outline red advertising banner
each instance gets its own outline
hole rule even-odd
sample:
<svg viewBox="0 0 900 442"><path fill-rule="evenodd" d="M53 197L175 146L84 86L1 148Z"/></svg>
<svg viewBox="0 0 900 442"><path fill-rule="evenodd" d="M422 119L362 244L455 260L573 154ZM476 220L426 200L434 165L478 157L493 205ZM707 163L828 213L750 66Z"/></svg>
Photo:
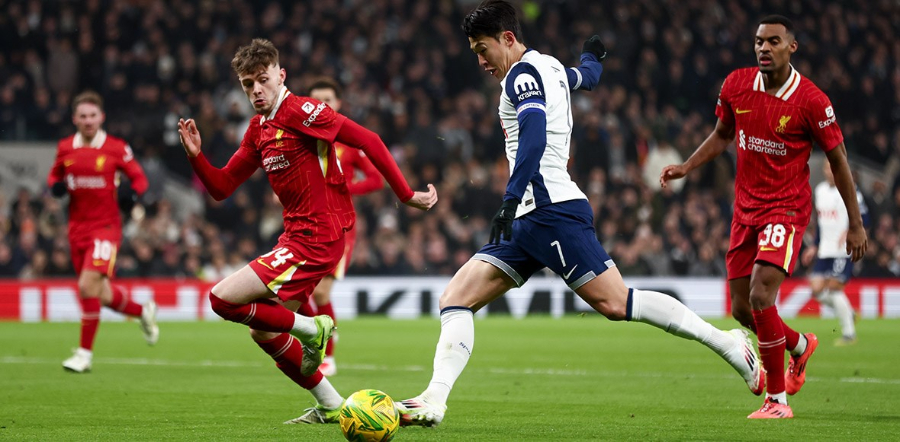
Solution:
<svg viewBox="0 0 900 442"><path fill-rule="evenodd" d="M851 279L846 285L844 290L852 306L863 317L871 318L878 317L900 317L900 279ZM832 312L822 308L813 296L806 279L800 278L788 278L782 284L779 291L777 302L779 313L782 317L809 316L833 316ZM726 312L730 314L731 302L729 296L726 300Z"/></svg>
<svg viewBox="0 0 900 442"><path fill-rule="evenodd" d="M339 317L348 319L361 315L384 315L397 319L439 315L439 298L450 279L446 277L411 277L350 277L336 282L332 295L332 302ZM79 321L81 313L76 280L65 279L35 282L12 280L0 280L0 320L30 322L53 321ZM161 321L219 320L218 316L209 308L208 293L214 284L200 281L168 279L136 280L119 279L114 283L123 287L132 299L141 304L153 298L159 306L158 317ZM512 290L479 312L475 316L506 315L521 317L533 314L549 314L555 317L571 314L592 312L591 307L570 290L560 278L534 277L522 287ZM675 297L703 317L721 318L730 316L730 300L727 293L727 282L719 278L655 278L626 278L627 286L663 292ZM900 318L900 279L855 279L850 281L845 290L854 308L865 318ZM831 317L833 312L815 302L805 279L787 279L782 285L778 300L779 312L784 318L800 315ZM124 320L122 316L107 309L102 309L102 320Z"/></svg>

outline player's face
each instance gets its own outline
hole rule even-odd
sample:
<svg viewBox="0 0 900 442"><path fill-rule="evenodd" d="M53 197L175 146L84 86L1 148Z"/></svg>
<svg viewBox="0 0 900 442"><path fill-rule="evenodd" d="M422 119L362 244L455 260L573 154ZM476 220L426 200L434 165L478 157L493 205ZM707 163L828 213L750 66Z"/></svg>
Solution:
<svg viewBox="0 0 900 442"><path fill-rule="evenodd" d="M96 135L105 120L105 115L99 107L92 103L82 103L77 106L73 116L73 123L76 127L78 132L84 137L90 139Z"/></svg>
<svg viewBox="0 0 900 442"><path fill-rule="evenodd" d="M313 89L310 93L310 97L319 101L326 103L330 107L336 112L340 111L341 104L341 100L337 98L336 94L334 90L329 88L321 88L319 89Z"/></svg>
<svg viewBox="0 0 900 442"><path fill-rule="evenodd" d="M761 72L774 72L786 66L790 63L790 58L797 48L797 43L793 36L789 33L783 25L779 24L761 24L757 31L755 39L755 50L759 68Z"/></svg>
<svg viewBox="0 0 900 442"><path fill-rule="evenodd" d="M278 99L278 94L286 76L285 71L277 65L273 64L264 69L260 69L256 72L239 75L239 80L245 93L253 106L256 112L263 115L268 114L274 107Z"/></svg>
<svg viewBox="0 0 900 442"><path fill-rule="evenodd" d="M512 32L507 31L500 34L499 38L492 36L480 36L476 38L469 37L470 47L473 52L477 55L479 65L486 71L498 80L502 80L506 75L514 61L511 61L512 55L512 45L515 41Z"/></svg>

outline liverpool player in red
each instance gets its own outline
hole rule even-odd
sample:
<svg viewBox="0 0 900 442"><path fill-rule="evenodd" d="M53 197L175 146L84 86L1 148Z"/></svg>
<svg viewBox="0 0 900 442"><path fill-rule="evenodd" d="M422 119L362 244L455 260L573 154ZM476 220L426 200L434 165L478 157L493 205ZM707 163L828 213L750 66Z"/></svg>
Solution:
<svg viewBox="0 0 900 442"><path fill-rule="evenodd" d="M232 66L257 115L253 118L238 149L223 169L213 168L201 152L201 139L194 120L179 120L179 134L193 168L212 196L218 200L226 198L261 166L266 171L271 186L283 205L284 231L274 249L251 262L213 287L209 295L212 309L224 319L248 325L253 340L276 361L277 367L296 383L311 392L318 403L303 415L284 423L336 423L343 399L318 369L324 357L325 345L334 330L333 320L324 314L313 318L294 313L308 298L323 276L333 273L344 252L344 233L353 227L355 216L346 182L334 148L335 141L364 151L388 182L399 199L408 205L423 210L431 208L438 201L435 189L429 183L427 192L413 192L378 135L360 126L317 100L293 95L284 85L286 73L279 65L278 51L268 40L254 39L251 44L239 48L232 62Z"/></svg>
<svg viewBox="0 0 900 442"><path fill-rule="evenodd" d="M124 172L131 182L133 191L129 192L119 189L119 197L130 198L130 193L144 194L149 182L127 143L106 133L102 128L105 117L102 107L102 99L97 93L88 91L77 95L73 102L73 120L77 133L59 141L56 158L48 177L48 184L54 196L59 197L69 194L69 237L72 261L78 277L78 286L82 309L80 346L71 357L63 362L63 367L71 372L82 373L91 370L93 343L99 323L101 304L126 315L139 318L145 338L149 344L154 345L159 337L156 323L156 305L151 301L142 306L129 300L123 289L110 283L122 234L117 194L118 172Z"/></svg>
<svg viewBox="0 0 900 442"><path fill-rule="evenodd" d="M383 185L383 181L377 170L365 155L363 151L335 142L334 147L349 190L351 195L361 195L381 189ZM337 267L333 273L325 276L318 284L313 292L313 299L317 314L327 315L336 321L333 307L331 301L331 292L335 279L342 279L349 267L356 236L355 226L345 233L344 253ZM309 96L327 104L336 112L340 112L342 104L339 85L331 79L324 78L315 81L309 89ZM337 335L333 335L328 341L324 360L320 367L320 371L326 376L332 376L337 372L334 357L334 342ZM361 175L359 180L355 174L358 170Z"/></svg>
<svg viewBox="0 0 900 442"><path fill-rule="evenodd" d="M797 259L802 236L809 222L812 205L808 162L814 142L825 152L850 219L846 242L847 251L855 262L864 255L867 243L842 135L829 99L824 93L791 66L790 57L798 48L791 21L781 16L768 16L760 22L755 39L755 50L759 67L739 69L731 73L723 84L716 110L718 121L715 129L685 163L664 167L659 181L664 188L669 180L678 179L722 153L737 135L737 174L735 182L735 205L730 247L726 258L733 317L758 335L759 349L768 378L767 397L762 407L748 418L788 418L794 416L785 395L797 393L805 381L807 362L819 343L813 333L800 334L786 325L778 315L775 303L779 286L786 276L791 274ZM791 351L790 369L784 370L784 349Z"/></svg>

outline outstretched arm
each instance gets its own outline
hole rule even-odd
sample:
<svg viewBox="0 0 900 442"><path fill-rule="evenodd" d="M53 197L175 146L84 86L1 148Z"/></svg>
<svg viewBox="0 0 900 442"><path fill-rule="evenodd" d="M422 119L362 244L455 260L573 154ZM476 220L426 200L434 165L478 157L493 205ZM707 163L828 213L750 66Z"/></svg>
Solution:
<svg viewBox="0 0 900 442"><path fill-rule="evenodd" d="M670 165L665 167L660 174L660 184L662 188L666 188L668 181L682 178L691 171L710 161L722 153L733 140L735 135L735 129L733 125L728 125L719 119L714 130L708 137L684 163L680 165Z"/></svg>
<svg viewBox="0 0 900 442"><path fill-rule="evenodd" d="M583 43L583 49L580 58L581 65L577 67L569 67L566 72L569 87L572 91L580 89L589 91L598 85L603 69L601 62L606 58L606 50L598 35L595 35Z"/></svg>
<svg viewBox="0 0 900 442"><path fill-rule="evenodd" d="M259 166L242 154L243 144L235 153L224 168L218 169L211 165L201 151L201 139L195 123L193 119L186 120L181 119L178 124L180 137L192 167L212 197L219 202L232 194L237 187L248 179L256 170Z"/></svg>
<svg viewBox="0 0 900 442"><path fill-rule="evenodd" d="M437 201L437 195L433 185L429 184L426 192L416 192L412 191L386 146L378 135L347 118L339 130L335 140L350 147L361 149L373 163L375 167L386 180L399 199L407 205L423 210L429 210Z"/></svg>
<svg viewBox="0 0 900 442"><path fill-rule="evenodd" d="M347 184L351 195L360 195L369 193L383 188L383 178L366 155L361 154L355 158L354 164L355 168L363 174L364 178L358 181L348 180Z"/></svg>
<svg viewBox="0 0 900 442"><path fill-rule="evenodd" d="M867 248L867 238L857 198L856 189L848 163L845 145L842 141L838 146L826 152L827 157L834 177L835 185L839 191L847 211L849 222L849 227L846 240L847 253L851 255L853 262L857 261L863 257Z"/></svg>

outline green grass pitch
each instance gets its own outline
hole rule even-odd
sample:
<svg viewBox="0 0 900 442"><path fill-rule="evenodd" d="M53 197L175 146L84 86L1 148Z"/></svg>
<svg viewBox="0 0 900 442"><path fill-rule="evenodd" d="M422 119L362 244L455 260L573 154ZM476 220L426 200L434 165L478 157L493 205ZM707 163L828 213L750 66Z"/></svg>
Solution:
<svg viewBox="0 0 900 442"><path fill-rule="evenodd" d="M451 395L445 422L438 428L402 428L395 441L738 440L897 440L900 436L900 352L896 343L900 320L871 320L859 322L860 343L850 347L834 347L836 320L790 319L799 330L817 332L822 343L808 366L808 381L802 392L791 399L795 420L751 421L745 417L761 405L762 399L751 395L738 375L704 346L669 335L643 324L612 323L596 315L556 318L534 317L525 319L493 318L476 320L477 333L473 357ZM313 403L310 394L291 383L251 341L244 326L226 322L162 323L160 344L151 348L144 344L136 323L101 323L96 345L93 372L81 376L64 372L60 363L77 343L77 323L0 324L0 440L255 440L318 441L343 440L338 425L282 425ZM331 381L344 396L363 388L380 388L398 400L420 393L430 379L433 352L440 326L436 319L394 321L382 317L341 321L337 352L339 373ZM721 328L735 327L733 320L714 321Z"/></svg>

